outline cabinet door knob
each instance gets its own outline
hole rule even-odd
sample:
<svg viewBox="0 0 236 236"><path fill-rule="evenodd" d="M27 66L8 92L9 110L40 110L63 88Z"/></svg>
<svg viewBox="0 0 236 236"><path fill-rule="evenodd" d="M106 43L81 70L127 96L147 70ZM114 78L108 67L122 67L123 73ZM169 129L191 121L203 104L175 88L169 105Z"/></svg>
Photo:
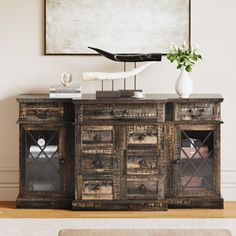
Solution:
<svg viewBox="0 0 236 236"><path fill-rule="evenodd" d="M180 162L180 159L178 159L180 158L176 159L172 162L175 164L178 164L179 166Z"/></svg>

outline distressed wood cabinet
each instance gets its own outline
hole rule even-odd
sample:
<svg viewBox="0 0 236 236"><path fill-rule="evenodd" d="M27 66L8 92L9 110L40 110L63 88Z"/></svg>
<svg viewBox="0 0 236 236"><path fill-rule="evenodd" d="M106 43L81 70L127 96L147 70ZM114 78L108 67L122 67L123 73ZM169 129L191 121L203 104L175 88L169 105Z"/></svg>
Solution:
<svg viewBox="0 0 236 236"><path fill-rule="evenodd" d="M50 99L45 95L22 95L17 98L20 104L20 116L18 122L20 126L20 191L17 201L17 207L32 207L71 208L75 210L165 210L169 208L223 208L223 200L220 194L220 128L221 124L220 105L223 100L220 95L194 95L188 99L180 99L173 95L147 95L145 99L134 100L129 98L115 99L97 99L92 95L84 95L82 99L76 100Z"/></svg>
<svg viewBox="0 0 236 236"><path fill-rule="evenodd" d="M73 188L74 178L73 174L74 172L74 139L73 135L74 131L72 124L74 118L73 105L67 101L57 101L43 98L39 96L36 100L32 96L27 97L21 96L16 99L19 101L19 119L18 119L20 135L20 189L16 203L18 208L70 208L74 193L74 186Z"/></svg>

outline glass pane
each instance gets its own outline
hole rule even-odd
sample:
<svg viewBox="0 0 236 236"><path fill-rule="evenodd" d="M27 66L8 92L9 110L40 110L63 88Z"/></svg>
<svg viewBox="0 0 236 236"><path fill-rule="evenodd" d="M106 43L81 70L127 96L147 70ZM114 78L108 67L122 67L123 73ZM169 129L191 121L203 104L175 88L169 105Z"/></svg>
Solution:
<svg viewBox="0 0 236 236"><path fill-rule="evenodd" d="M27 191L34 191L55 192L60 190L59 160L58 144L59 144L59 131L49 131L45 130L43 131L27 131L26 134L27 138L26 151L26 187Z"/></svg>
<svg viewBox="0 0 236 236"><path fill-rule="evenodd" d="M180 177L181 187L183 191L190 190L213 190L214 165L213 144L214 146L213 131L181 131L181 143L180 166Z"/></svg>

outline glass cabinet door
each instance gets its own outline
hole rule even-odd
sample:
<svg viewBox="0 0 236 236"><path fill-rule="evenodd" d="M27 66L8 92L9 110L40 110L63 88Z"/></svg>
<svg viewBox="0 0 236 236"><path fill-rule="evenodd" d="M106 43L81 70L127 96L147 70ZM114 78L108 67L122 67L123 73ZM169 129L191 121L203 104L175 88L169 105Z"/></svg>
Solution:
<svg viewBox="0 0 236 236"><path fill-rule="evenodd" d="M60 138L62 129L58 128L46 128L31 128L33 127L24 129L25 135L25 174L24 179L25 187L25 191L31 193L35 192L39 193L60 192L62 191L62 179L63 169L60 167L63 162L62 156L61 137Z"/></svg>
<svg viewBox="0 0 236 236"><path fill-rule="evenodd" d="M178 194L188 196L192 196L205 195L209 196L211 192L215 191L215 176L216 172L215 169L216 165L215 144L215 131L212 129L205 129L205 131L203 126L200 130L182 129L178 130L178 148L175 161L178 179L177 180L177 190Z"/></svg>

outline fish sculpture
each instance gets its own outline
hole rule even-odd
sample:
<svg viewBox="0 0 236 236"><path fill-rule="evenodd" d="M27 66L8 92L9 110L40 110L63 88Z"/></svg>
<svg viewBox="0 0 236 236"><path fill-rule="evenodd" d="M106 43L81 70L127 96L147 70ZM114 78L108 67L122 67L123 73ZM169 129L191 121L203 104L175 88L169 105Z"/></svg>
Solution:
<svg viewBox="0 0 236 236"><path fill-rule="evenodd" d="M121 62L136 62L153 61L161 61L162 57L162 54L160 53L139 54L113 54L109 52L105 51L101 49L91 47L87 47L97 52L107 58L114 61Z"/></svg>
<svg viewBox="0 0 236 236"><path fill-rule="evenodd" d="M83 80L112 80L123 79L127 79L127 78L135 76L141 72L154 63L157 63L155 62L149 62L134 69L129 71L123 72L115 72L111 73L101 72L84 72L83 75Z"/></svg>

